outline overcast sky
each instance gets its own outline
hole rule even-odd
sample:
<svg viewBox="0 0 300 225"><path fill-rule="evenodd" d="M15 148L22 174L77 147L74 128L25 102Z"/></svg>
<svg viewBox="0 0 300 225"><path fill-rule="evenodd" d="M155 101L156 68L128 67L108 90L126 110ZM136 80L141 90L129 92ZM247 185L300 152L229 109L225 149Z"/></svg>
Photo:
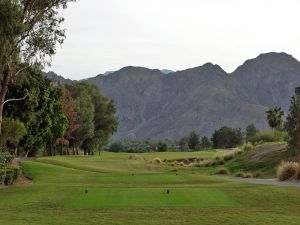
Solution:
<svg viewBox="0 0 300 225"><path fill-rule="evenodd" d="M68 78L75 79L80 79L89 77L112 70L117 70L128 65L162 69L180 70L201 65L207 62L211 62L219 65L228 72L232 72L238 66L242 64L246 59L253 58L262 53L273 51L280 52L287 52L300 60L300 0L295 0L80 0L79 2L70 4L68 9L62 13L66 20L65 25L67 38L64 44L53 58L51 70Z"/></svg>

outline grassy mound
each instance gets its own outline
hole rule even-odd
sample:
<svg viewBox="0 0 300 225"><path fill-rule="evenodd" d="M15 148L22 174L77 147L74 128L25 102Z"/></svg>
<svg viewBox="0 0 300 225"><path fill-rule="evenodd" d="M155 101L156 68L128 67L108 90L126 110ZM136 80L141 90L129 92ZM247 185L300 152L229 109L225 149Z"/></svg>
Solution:
<svg viewBox="0 0 300 225"><path fill-rule="evenodd" d="M282 160L287 160L293 157L292 153L287 150L287 145L284 143L269 143L254 147L251 151L245 151L232 159L225 164L225 167L228 168L231 173L234 174L238 172L246 172L259 173L263 177L268 178L272 177L276 177L276 169L279 164Z"/></svg>

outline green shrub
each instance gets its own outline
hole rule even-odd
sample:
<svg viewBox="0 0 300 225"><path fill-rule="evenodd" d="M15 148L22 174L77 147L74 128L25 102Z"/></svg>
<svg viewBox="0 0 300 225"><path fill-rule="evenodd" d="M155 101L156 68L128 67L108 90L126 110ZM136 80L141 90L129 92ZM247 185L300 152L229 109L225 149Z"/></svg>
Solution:
<svg viewBox="0 0 300 225"><path fill-rule="evenodd" d="M13 184L15 180L17 180L21 172L21 169L19 168L2 168L4 169L0 169L0 185L11 185Z"/></svg>
<svg viewBox="0 0 300 225"><path fill-rule="evenodd" d="M277 169L277 177L280 181L284 181L293 179L297 179L299 177L299 173L300 167L299 163L295 162L288 162L285 161L281 162Z"/></svg>
<svg viewBox="0 0 300 225"><path fill-rule="evenodd" d="M159 152L166 152L168 149L168 145L166 143L160 142L159 142L157 147Z"/></svg>
<svg viewBox="0 0 300 225"><path fill-rule="evenodd" d="M248 152L248 151L252 151L254 147L253 146L251 143L247 143L243 145L242 150Z"/></svg>
<svg viewBox="0 0 300 225"><path fill-rule="evenodd" d="M6 186L11 185L13 184L15 175L14 176L14 171L9 169L8 171L7 169L7 171L4 183Z"/></svg>
<svg viewBox="0 0 300 225"><path fill-rule="evenodd" d="M200 162L197 166L198 167L207 167L212 166L212 162L208 160L204 160Z"/></svg>
<svg viewBox="0 0 300 225"><path fill-rule="evenodd" d="M266 132L259 132L257 133L253 136L249 138L249 141L253 144L259 144L269 142L275 142L286 141L288 140L288 136L287 132L278 131L272 132L274 131L268 131Z"/></svg>
<svg viewBox="0 0 300 225"><path fill-rule="evenodd" d="M224 168L220 168L219 170L214 173L216 174L223 175L227 175L231 173L227 170L229 169Z"/></svg>

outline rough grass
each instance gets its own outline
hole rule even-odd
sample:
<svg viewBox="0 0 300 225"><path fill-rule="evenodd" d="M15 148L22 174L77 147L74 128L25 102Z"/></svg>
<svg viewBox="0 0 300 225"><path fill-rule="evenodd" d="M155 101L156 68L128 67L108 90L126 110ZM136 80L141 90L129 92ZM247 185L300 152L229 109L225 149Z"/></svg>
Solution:
<svg viewBox="0 0 300 225"><path fill-rule="evenodd" d="M281 143L271 143L260 145L255 147L250 151L246 151L241 154L239 154L226 163L225 167L229 169L232 174L243 171L246 172L259 173L262 178L276 178L276 172L278 164L283 160L287 160L294 157L290 151L286 147L285 143L279 142Z"/></svg>
<svg viewBox="0 0 300 225"><path fill-rule="evenodd" d="M225 225L229 224L258 225L270 224L275 225L298 225L300 220L300 198L299 189L290 187L261 186L230 181L220 176L204 175L211 172L213 168L192 168L149 166L145 161L128 160L128 154L112 154L108 153L101 156L87 157L65 157L43 158L37 162L26 161L22 165L26 174L33 178L34 183L27 185L0 189L0 225L22 225L26 224L35 225L81 225L112 224L117 225L130 224L134 225L141 224L157 225L174 224L186 224ZM177 154L168 153L164 156L175 159L194 156L190 153L187 157L182 154L179 158ZM166 188L171 191L170 195L176 194L176 199L170 200L165 194ZM161 154L151 154L146 156L149 160L158 157L165 159ZM91 195L90 200L83 200L86 188ZM206 152L202 154L215 155L211 158L217 157L216 153ZM204 157L199 152L195 157Z"/></svg>

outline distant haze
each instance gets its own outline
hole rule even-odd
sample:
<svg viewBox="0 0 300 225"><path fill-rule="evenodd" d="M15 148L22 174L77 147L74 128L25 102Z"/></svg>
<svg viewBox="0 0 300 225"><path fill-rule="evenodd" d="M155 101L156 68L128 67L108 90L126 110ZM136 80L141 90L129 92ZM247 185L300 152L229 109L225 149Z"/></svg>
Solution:
<svg viewBox="0 0 300 225"><path fill-rule="evenodd" d="M108 71L114 71L129 65L161 69L180 70L201 65L206 62L211 62L219 65L228 72L232 72L248 58L254 58L262 52L287 52L300 59L300 31L299 27L300 15L300 0L294 0L202 0L114 0L82 0L72 4L63 14L66 19L65 25L67 38L64 44L53 58L52 67L47 69L74 80L84 78Z"/></svg>

